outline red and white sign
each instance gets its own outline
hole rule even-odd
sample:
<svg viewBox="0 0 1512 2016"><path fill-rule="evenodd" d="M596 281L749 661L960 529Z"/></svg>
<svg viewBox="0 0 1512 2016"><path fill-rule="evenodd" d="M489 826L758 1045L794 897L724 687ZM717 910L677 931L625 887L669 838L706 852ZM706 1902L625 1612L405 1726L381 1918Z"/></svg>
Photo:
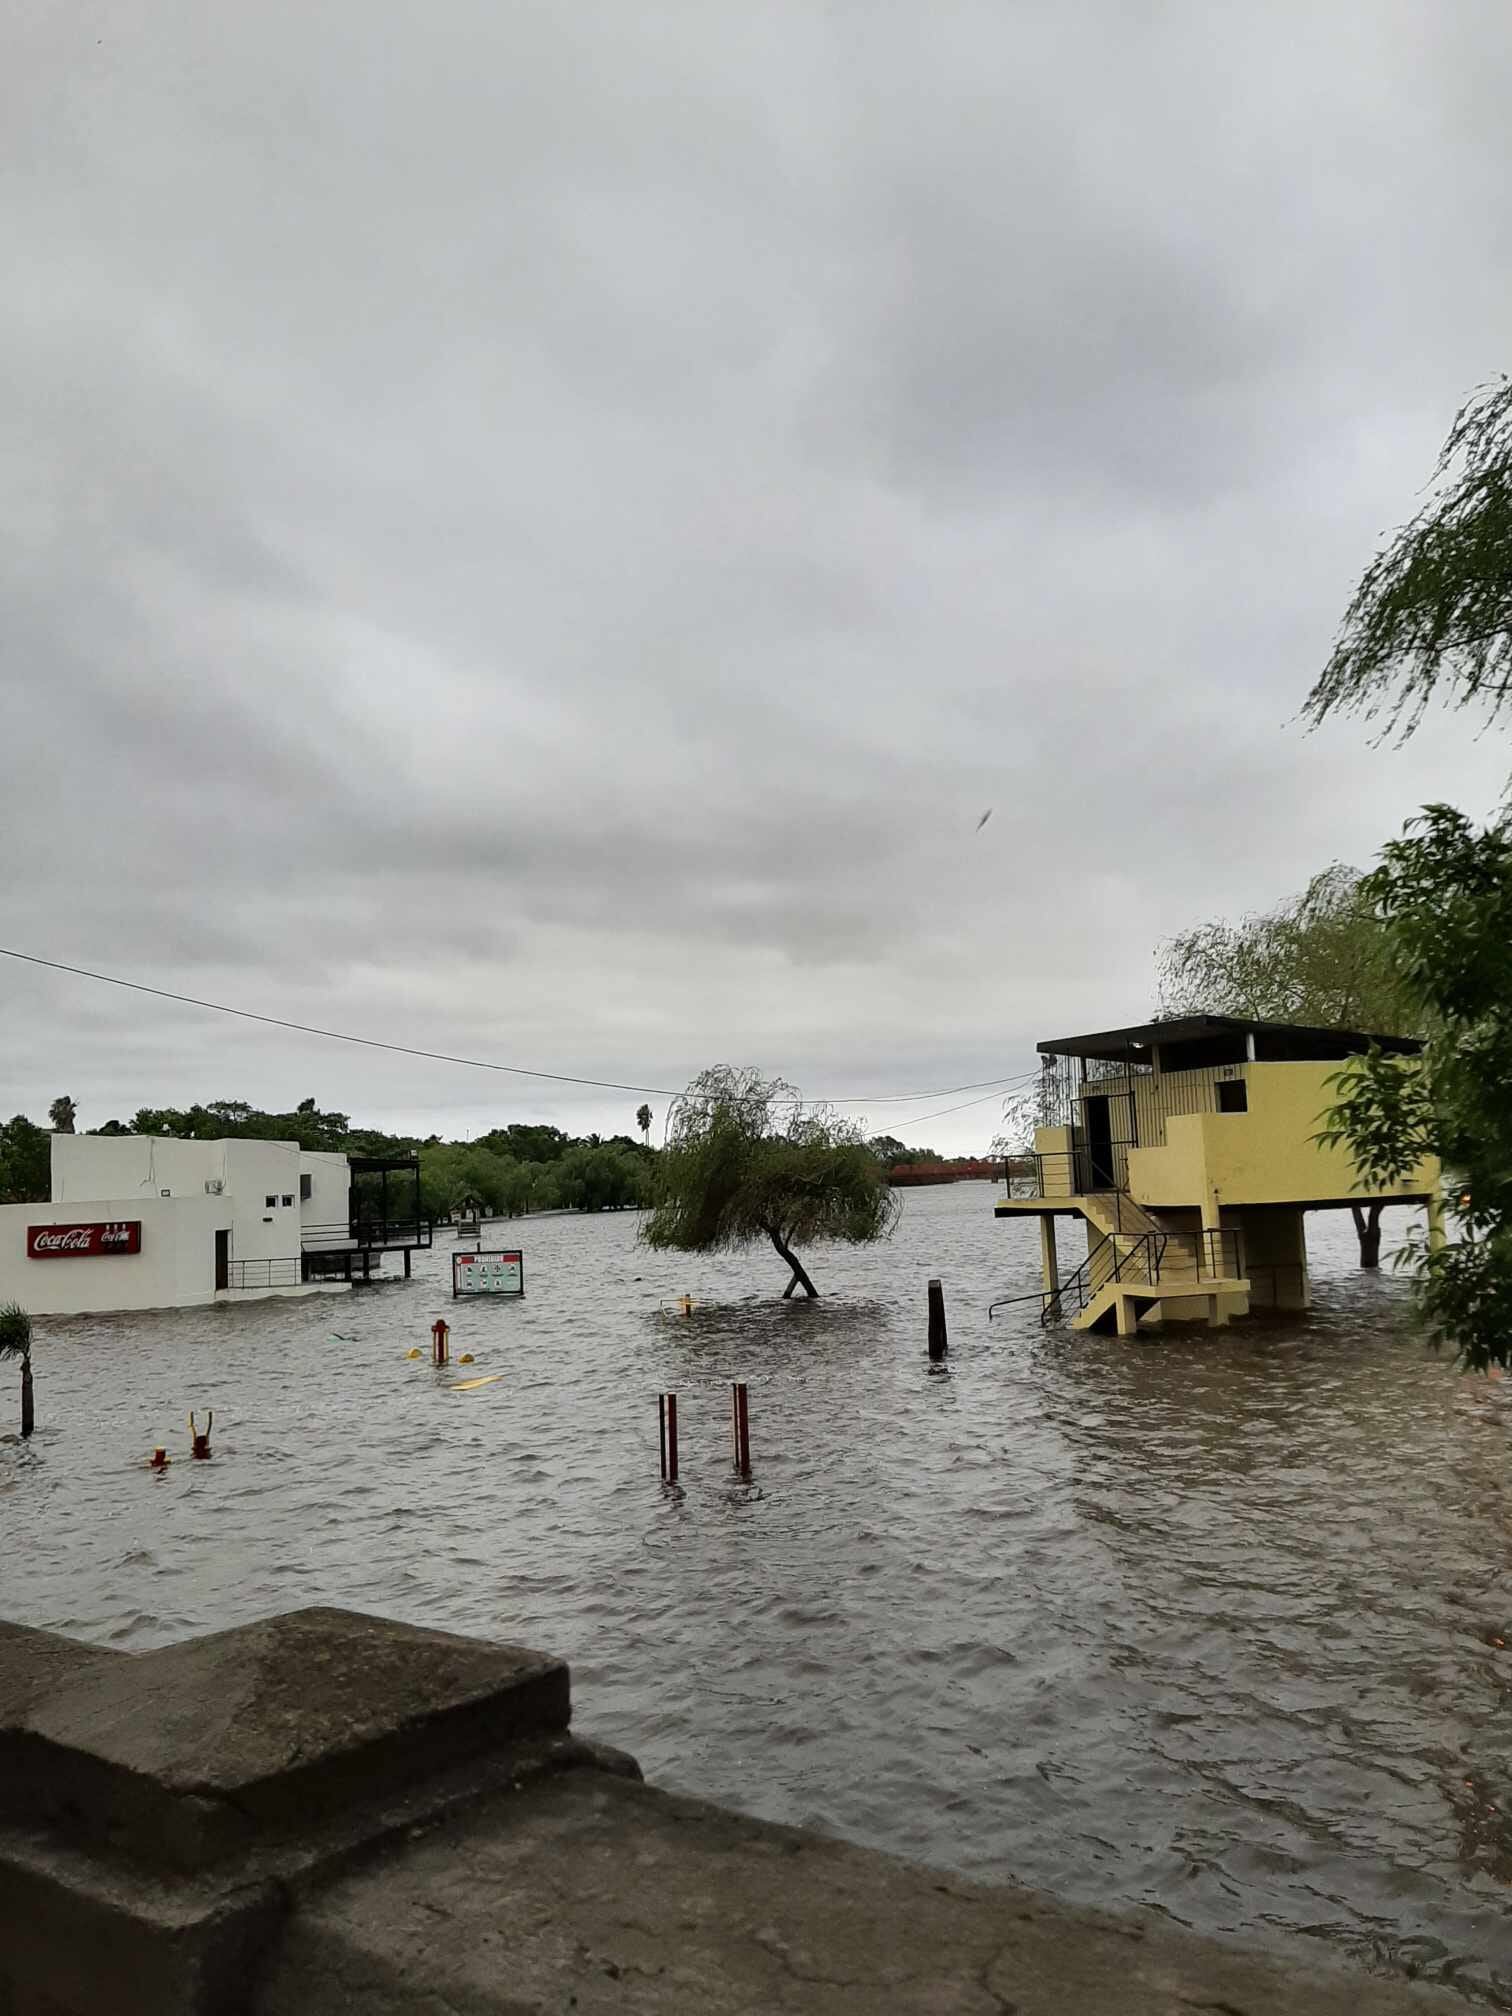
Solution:
<svg viewBox="0 0 1512 2016"><path fill-rule="evenodd" d="M141 1250L141 1221L109 1221L90 1223L28 1226L27 1253L29 1258L72 1258L138 1254Z"/></svg>

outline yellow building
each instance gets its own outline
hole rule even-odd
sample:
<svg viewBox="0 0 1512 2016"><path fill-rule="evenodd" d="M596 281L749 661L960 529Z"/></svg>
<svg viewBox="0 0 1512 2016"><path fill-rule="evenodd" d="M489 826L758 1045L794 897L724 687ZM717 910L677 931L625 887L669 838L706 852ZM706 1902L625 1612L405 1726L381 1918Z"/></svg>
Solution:
<svg viewBox="0 0 1512 2016"><path fill-rule="evenodd" d="M1439 1175L1436 1158L1424 1158L1408 1179L1389 1189L1362 1185L1350 1152L1315 1139L1336 1093L1329 1083L1347 1058L1375 1044L1388 1053L1414 1054L1415 1040L1214 1015L1195 1015L1039 1043L1043 1065L1031 1176L1011 1177L996 1216L1039 1218L1044 1289L1042 1320L1128 1333L1166 1318L1202 1318L1218 1325L1255 1307L1306 1308L1310 1299L1303 1213L1375 1203L1428 1204L1436 1221ZM1064 1269L1056 1244L1056 1221L1081 1220L1086 1227L1086 1253Z"/></svg>

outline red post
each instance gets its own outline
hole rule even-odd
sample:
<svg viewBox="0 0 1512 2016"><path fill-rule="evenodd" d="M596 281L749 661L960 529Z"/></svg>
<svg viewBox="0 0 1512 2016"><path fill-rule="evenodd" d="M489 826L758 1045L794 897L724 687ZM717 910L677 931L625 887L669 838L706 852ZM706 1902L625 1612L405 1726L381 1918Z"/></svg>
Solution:
<svg viewBox="0 0 1512 2016"><path fill-rule="evenodd" d="M449 1361L449 1327L444 1319L439 1318L432 1324L433 1350L433 1362L438 1367L446 1365Z"/></svg>
<svg viewBox="0 0 1512 2016"><path fill-rule="evenodd" d="M735 1467L742 1476L748 1477L750 1473L749 1421L748 1416L748 1389L744 1382L734 1382L731 1389L732 1448Z"/></svg>
<svg viewBox="0 0 1512 2016"><path fill-rule="evenodd" d="M662 1481L675 1484L678 1477L677 1401L674 1393L658 1395Z"/></svg>

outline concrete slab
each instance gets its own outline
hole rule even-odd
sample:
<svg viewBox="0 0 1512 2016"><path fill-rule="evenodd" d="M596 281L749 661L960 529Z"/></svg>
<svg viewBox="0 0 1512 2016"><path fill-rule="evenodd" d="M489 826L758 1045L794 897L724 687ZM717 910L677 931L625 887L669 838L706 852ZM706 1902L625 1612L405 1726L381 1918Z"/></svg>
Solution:
<svg viewBox="0 0 1512 2016"><path fill-rule="evenodd" d="M751 1820L633 1783L583 1772L528 1787L509 1802L491 1802L411 1843L402 1859L347 1877L301 1906L256 2004L260 2016L411 2016L411 2011L470 2012L470 2016L710 2016L775 2016L1181 2016L1200 2010L1236 2016L1444 2016L1464 2009L1457 1997L1209 1941L1153 1919L1118 1918L1072 1908L1035 1892L975 1885L832 1840Z"/></svg>
<svg viewBox="0 0 1512 2016"><path fill-rule="evenodd" d="M41 1630L0 1621L0 1730L19 1724L29 1709L72 1681L94 1669L108 1667L128 1655Z"/></svg>
<svg viewBox="0 0 1512 2016"><path fill-rule="evenodd" d="M10 1728L0 1727L0 1818L45 1825L60 1838L191 1871L223 1858L259 1834L307 1825L311 1816L366 1796L377 1782L389 1789L524 1738L567 1729L571 1709L566 1663L527 1649L489 1644L334 1609L310 1609L104 1664L86 1661L70 1678L34 1698ZM42 1665L51 1654L33 1647L20 1655Z"/></svg>

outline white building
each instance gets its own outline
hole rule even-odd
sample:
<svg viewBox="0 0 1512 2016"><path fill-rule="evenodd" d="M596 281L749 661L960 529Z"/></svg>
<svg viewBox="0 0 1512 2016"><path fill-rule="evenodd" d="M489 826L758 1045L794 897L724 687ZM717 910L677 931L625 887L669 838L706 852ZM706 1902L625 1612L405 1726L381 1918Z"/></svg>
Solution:
<svg viewBox="0 0 1512 2016"><path fill-rule="evenodd" d="M385 1250L403 1251L407 1275L413 1246L430 1244L430 1228L418 1219L418 1178L412 1157L351 1161L344 1154L303 1151L296 1143L245 1139L202 1141L164 1137L52 1135L50 1202L0 1207L0 1302L15 1300L36 1316L166 1308L349 1286L354 1268L365 1277ZM397 1198L411 1205L410 1216L389 1215L389 1178L393 1170L414 1181L396 1186ZM368 1194L374 1176L381 1176L381 1193Z"/></svg>

